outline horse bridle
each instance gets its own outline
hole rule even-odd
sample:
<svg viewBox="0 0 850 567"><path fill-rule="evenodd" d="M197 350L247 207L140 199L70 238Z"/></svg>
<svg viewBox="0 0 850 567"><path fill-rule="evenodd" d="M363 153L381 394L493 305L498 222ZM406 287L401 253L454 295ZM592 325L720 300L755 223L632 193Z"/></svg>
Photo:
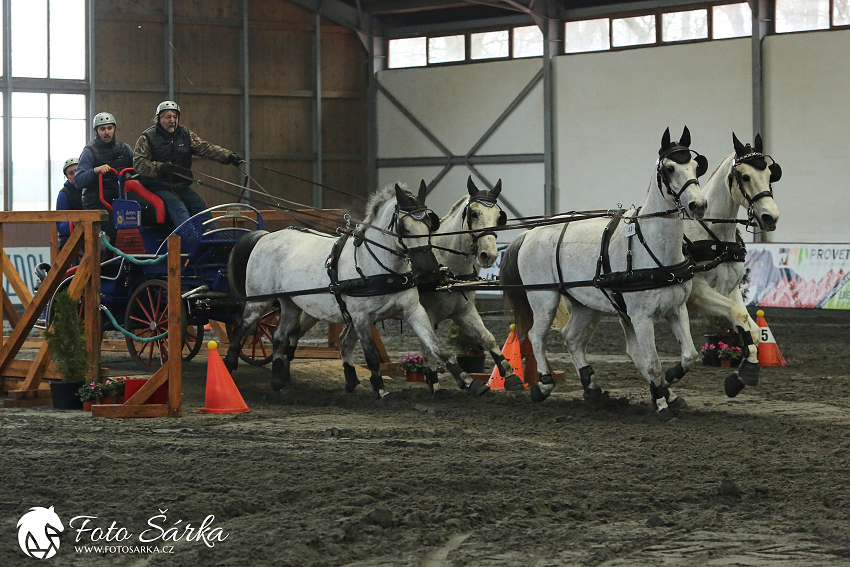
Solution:
<svg viewBox="0 0 850 567"><path fill-rule="evenodd" d="M469 213L469 208L472 203L478 203L488 208L498 207L497 202L497 198L486 195L477 195L470 197L462 212L462 223L466 222L468 227L469 233L472 238L471 253L474 253L474 249L477 241L486 236L490 236L497 237L495 230L488 230L474 231L472 224L472 219ZM507 223L507 214L499 208L499 217L497 222L497 226L505 226Z"/></svg>
<svg viewBox="0 0 850 567"><path fill-rule="evenodd" d="M376 246L400 258L410 259L410 255L428 251L432 248L431 239L432 233L440 227L440 219L433 211L422 205L405 210L396 204L394 213L385 230L395 234L400 250L394 249L364 237L367 226L361 224L354 234L355 255L354 253L355 268L361 276L365 277L357 264L357 249L362 245L381 268L392 274L398 273L386 266L375 254L370 245ZM415 247L408 247L404 241L404 237L409 235L404 234L401 220L407 216L411 216L418 221L425 223L429 227L428 244Z"/></svg>
<svg viewBox="0 0 850 567"><path fill-rule="evenodd" d="M754 150L740 157L735 157L730 174L736 181L741 194L748 204L747 212L749 224L755 221L761 229L761 223L755 213L754 209L755 203L764 198L774 198L772 183L778 181L781 177L781 168L777 162L769 155ZM770 172L769 183L769 187L767 191L763 191L751 197L747 193L744 189L743 175L738 169L738 165L749 162L757 158L769 158L771 162L767 167ZM752 167L759 169L755 165L748 163ZM732 190L730 183L730 193Z"/></svg>
<svg viewBox="0 0 850 567"><path fill-rule="evenodd" d="M707 158L694 150L682 145L677 144L660 153L656 163L656 179L659 191L663 194L662 185L666 188L667 193L673 197L678 210L683 211L684 209L680 201L680 197L687 189L692 184L699 184L698 178L707 172L708 164ZM697 163L696 177L687 180L677 192L671 187L667 173L662 166L662 161L674 153L683 152L694 153L694 159Z"/></svg>

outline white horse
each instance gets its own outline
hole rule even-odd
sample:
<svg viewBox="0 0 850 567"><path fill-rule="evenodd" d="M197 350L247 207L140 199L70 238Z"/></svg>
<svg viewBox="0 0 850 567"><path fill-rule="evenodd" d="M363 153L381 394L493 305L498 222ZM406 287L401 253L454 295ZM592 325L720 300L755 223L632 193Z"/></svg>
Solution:
<svg viewBox="0 0 850 567"><path fill-rule="evenodd" d="M554 388L544 346L544 337L555 317L561 293L567 297L571 306L571 318L562 332L588 399L599 400L603 394L584 353L603 312L618 314L627 338L627 353L649 383L652 400L659 419L665 422L675 416L675 410L686 407L686 402L669 392L669 385L678 377L663 376L655 344L654 321L659 318L666 318L682 348L680 367L683 375L699 358L691 336L686 302L691 290L692 264L682 253L684 222L679 214L701 219L707 206L697 179L707 170L707 161L702 155L691 156L689 131L686 126L679 142L671 142L669 128L665 131L645 201L638 210L630 210L622 218L583 220L557 226L538 227L523 234L508 247L501 269L501 283L507 287L506 296L514 307L518 336L528 334L541 375L531 394L533 401L544 401Z"/></svg>
<svg viewBox="0 0 850 567"><path fill-rule="evenodd" d="M359 337L371 375L371 384L380 399L387 395L380 372L380 358L371 335L370 324L389 317L406 320L422 342L429 356L444 363L448 370L474 393L489 388L479 380L473 381L440 344L419 299L415 282L434 277L440 270L430 245L430 232L439 227L439 218L425 207L422 186L418 199L396 184L377 193L369 199L365 220L352 237L335 239L301 230L283 230L273 233L254 232L240 240L230 254L229 271L232 291L248 299L225 359L228 369L235 370L243 338L276 301L280 306L280 317L273 339L272 387L280 390L290 379L289 365L295 350L289 347L290 336L297 335L302 311L318 320L350 324L340 343L346 376L354 372L353 349Z"/></svg>
<svg viewBox="0 0 850 567"><path fill-rule="evenodd" d="M760 336L758 327L748 313L739 287L744 274L744 258L746 251L742 242L736 242L736 224L706 221L687 225L685 234L688 250L701 267L714 267L706 271L698 271L693 280L693 287L687 306L713 316L725 317L740 335L747 352L738 369L727 377L725 387L726 395L735 397L746 385L757 386L759 379L757 344ZM772 184L781 178L781 167L769 156L764 154L761 136L756 135L753 147L741 143L733 132L734 152L726 157L711 175L704 188L708 206L705 217L709 219L736 219L739 207L744 207L748 214L748 224L764 231L774 231L779 217L779 210L773 197Z"/></svg>
<svg viewBox="0 0 850 567"><path fill-rule="evenodd" d="M432 247L437 261L448 269L456 280L475 280L478 276L480 269L491 267L498 257L495 228L506 224L507 216L498 206L497 200L501 190L501 179L492 190L480 191L470 176L467 181L468 196L464 196L454 204L447 215L441 219L439 229L432 234ZM514 372L491 332L486 328L475 306L475 290L465 290L456 292L436 291L434 285L419 286L419 299L434 327L441 322L450 319L488 350L505 378L505 388L509 390L524 390L523 382ZM294 352L298 341L317 321L305 313L301 318L300 335L291 337L290 348ZM426 382L433 395L440 390L436 371L426 370ZM360 383L353 370L346 370L346 390L350 392ZM466 384L460 380L457 385L466 389ZM476 391L480 394L486 391L479 387ZM425 190L421 184L420 191Z"/></svg>

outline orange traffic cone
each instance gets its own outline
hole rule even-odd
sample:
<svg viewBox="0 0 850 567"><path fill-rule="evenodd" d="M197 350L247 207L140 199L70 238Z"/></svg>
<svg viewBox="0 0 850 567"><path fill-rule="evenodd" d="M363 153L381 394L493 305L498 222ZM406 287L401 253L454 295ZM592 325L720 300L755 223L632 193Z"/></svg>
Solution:
<svg viewBox="0 0 850 567"><path fill-rule="evenodd" d="M205 407L200 409L198 413L244 413L250 411L243 399L231 376L227 370L217 350L218 344L211 340L208 344L209 349L208 366L205 397Z"/></svg>
<svg viewBox="0 0 850 567"><path fill-rule="evenodd" d="M764 311L758 309L757 314L757 326L760 327L760 341L758 345L758 357L759 365L765 367L776 367L785 366L786 362L779 349L774 337L767 324L764 318Z"/></svg>
<svg viewBox="0 0 850 567"><path fill-rule="evenodd" d="M510 325L510 333L502 350L503 355L511 365L515 374L522 380L526 388L529 387L524 377L522 355L521 347L515 331L515 325ZM501 376L498 365L495 365L491 375L488 384L491 390L504 390L504 377Z"/></svg>

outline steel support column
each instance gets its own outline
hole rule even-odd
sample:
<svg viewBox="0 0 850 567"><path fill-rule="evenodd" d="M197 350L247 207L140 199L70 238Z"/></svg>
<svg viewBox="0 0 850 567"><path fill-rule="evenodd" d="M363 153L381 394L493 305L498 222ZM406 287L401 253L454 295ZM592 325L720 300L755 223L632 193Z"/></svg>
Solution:
<svg viewBox="0 0 850 567"><path fill-rule="evenodd" d="M378 166L377 99L379 88L377 73L386 68L387 39L379 37L371 37L360 33L361 40L366 48L368 60L368 78L366 107L367 117L367 145L366 152L368 193L378 191Z"/></svg>
<svg viewBox="0 0 850 567"><path fill-rule="evenodd" d="M166 53L166 66L167 78L168 100L174 100L174 51L173 47L174 35L174 19L173 0L166 0L166 12L167 16L166 37L166 43L165 47Z"/></svg>
<svg viewBox="0 0 850 567"><path fill-rule="evenodd" d="M764 85L763 52L764 37L773 33L775 28L771 15L774 4L773 0L749 0L752 16L751 57L752 75L752 109L753 139L756 134L760 134L766 143L768 139L766 128ZM754 242L762 242L766 241L764 233L758 232L754 234Z"/></svg>
<svg viewBox="0 0 850 567"><path fill-rule="evenodd" d="M315 29L312 53L313 59L313 83L314 89L313 120L313 146L315 157L313 172L314 182L323 184L323 152L322 129L322 84L321 61L321 16L317 13L313 13L313 20ZM313 207L321 209L323 200L322 187L313 184L312 194L312 201Z"/></svg>
<svg viewBox="0 0 850 567"><path fill-rule="evenodd" d="M2 43L4 52L4 61L5 79L3 101L3 136L5 141L3 149L3 157L4 161L3 176L4 187L3 194L3 206L6 211L12 211L12 197L10 189L12 185L12 130L11 126L12 120L12 106L11 101L13 89L12 76L11 43L11 0L3 0L3 6L4 30Z"/></svg>
<svg viewBox="0 0 850 567"><path fill-rule="evenodd" d="M242 107L242 149L244 158L248 163L242 165L243 170L250 175L250 165L251 160L250 145L250 91L249 58L249 17L248 0L242 0L242 84L243 88ZM249 197L247 194L242 200L246 203L250 201Z"/></svg>
<svg viewBox="0 0 850 567"><path fill-rule="evenodd" d="M555 170L556 164L555 144L556 140L556 131L554 107L555 102L554 63L555 57L559 54L563 31L563 23L552 18L543 21L544 49L543 61L544 101L544 215L554 215L557 211L557 194Z"/></svg>

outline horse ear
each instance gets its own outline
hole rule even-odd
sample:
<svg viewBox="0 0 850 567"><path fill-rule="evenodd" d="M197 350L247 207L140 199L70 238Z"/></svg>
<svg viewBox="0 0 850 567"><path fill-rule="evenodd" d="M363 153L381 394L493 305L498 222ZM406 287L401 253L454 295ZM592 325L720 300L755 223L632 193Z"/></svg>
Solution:
<svg viewBox="0 0 850 567"><path fill-rule="evenodd" d="M686 147L689 147L691 143L691 136L688 127L684 126L683 132L681 137L679 141L679 144Z"/></svg>
<svg viewBox="0 0 850 567"><path fill-rule="evenodd" d="M670 145L670 133L669 128L670 127L666 128L664 133L662 137L661 146L662 149L664 149Z"/></svg>
<svg viewBox="0 0 850 567"><path fill-rule="evenodd" d="M502 187L502 183L501 179L499 179L493 189L493 190L489 191L489 195L495 199L497 198L501 191Z"/></svg>
<svg viewBox="0 0 850 567"><path fill-rule="evenodd" d="M756 134L754 142L754 147L757 152L762 153L763 151L763 143L760 134Z"/></svg>
<svg viewBox="0 0 850 567"><path fill-rule="evenodd" d="M746 149L742 143L741 143L733 131L733 145L736 153L739 157L746 154Z"/></svg>
<svg viewBox="0 0 850 567"><path fill-rule="evenodd" d="M420 186L418 192L417 200L420 205L424 205L427 194L427 187L424 179L421 179Z"/></svg>
<svg viewBox="0 0 850 567"><path fill-rule="evenodd" d="M402 189L398 183L395 184L396 201L399 207L403 209L411 206L411 201L413 200L407 192Z"/></svg>
<svg viewBox="0 0 850 567"><path fill-rule="evenodd" d="M475 184L473 180L471 175L469 175L467 183L467 187L469 195L473 196L479 192L479 190Z"/></svg>

